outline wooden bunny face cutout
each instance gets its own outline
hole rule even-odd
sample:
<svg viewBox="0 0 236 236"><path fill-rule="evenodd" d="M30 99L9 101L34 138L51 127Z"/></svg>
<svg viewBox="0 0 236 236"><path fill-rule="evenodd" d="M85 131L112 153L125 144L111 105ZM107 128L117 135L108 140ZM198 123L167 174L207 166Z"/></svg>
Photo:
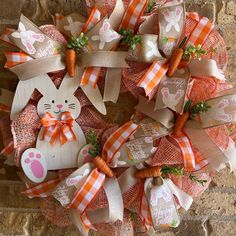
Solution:
<svg viewBox="0 0 236 236"><path fill-rule="evenodd" d="M66 75L63 80L58 90L49 77L45 82L44 86L39 89L43 96L40 100L37 107L38 113L41 118L42 127L39 133L36 144L36 148L27 149L22 155L21 162L22 167L27 177L34 182L38 183L43 181L45 179L48 170L52 170L78 167L83 164L83 160L77 160L80 149L87 143L83 132L79 125L75 120L79 115L81 111L81 107L80 103L74 94L78 86L79 79L73 77L73 79Z"/></svg>
<svg viewBox="0 0 236 236"><path fill-rule="evenodd" d="M63 112L70 112L74 119L75 119L80 115L81 109L81 105L77 98L73 95L77 88L76 84L73 83L75 79L71 79L67 75L63 80L58 90L53 84L48 91L44 92L44 95L40 100L37 106L37 110L40 117L41 117L47 112L51 113L53 115L57 118L60 118Z"/></svg>

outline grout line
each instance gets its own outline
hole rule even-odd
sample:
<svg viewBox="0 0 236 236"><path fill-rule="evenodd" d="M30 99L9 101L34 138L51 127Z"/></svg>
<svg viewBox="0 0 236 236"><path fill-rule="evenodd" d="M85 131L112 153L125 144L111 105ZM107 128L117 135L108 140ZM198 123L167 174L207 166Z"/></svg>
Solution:
<svg viewBox="0 0 236 236"><path fill-rule="evenodd" d="M35 207L35 209L31 208L14 208L0 207L0 212L15 212L30 213L41 213L41 210L40 209L36 209Z"/></svg>
<svg viewBox="0 0 236 236"><path fill-rule="evenodd" d="M18 180L0 180L0 186L3 185L19 185L22 186L20 185L24 186L24 183L22 181Z"/></svg>

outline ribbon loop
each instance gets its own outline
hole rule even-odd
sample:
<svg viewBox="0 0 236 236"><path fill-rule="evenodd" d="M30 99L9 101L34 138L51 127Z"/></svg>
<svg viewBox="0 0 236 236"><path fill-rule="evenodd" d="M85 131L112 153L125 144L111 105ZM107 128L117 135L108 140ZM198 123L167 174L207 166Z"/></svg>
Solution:
<svg viewBox="0 0 236 236"><path fill-rule="evenodd" d="M57 120L57 118L53 115L47 112L43 117L42 116L41 122L44 128L43 134L42 135L42 139L48 141L52 144L55 144L57 138L59 137L59 138L61 145L65 144L68 141L75 141L76 137L73 131L72 126L74 119L71 114L70 112L63 112L61 116L61 120Z"/></svg>

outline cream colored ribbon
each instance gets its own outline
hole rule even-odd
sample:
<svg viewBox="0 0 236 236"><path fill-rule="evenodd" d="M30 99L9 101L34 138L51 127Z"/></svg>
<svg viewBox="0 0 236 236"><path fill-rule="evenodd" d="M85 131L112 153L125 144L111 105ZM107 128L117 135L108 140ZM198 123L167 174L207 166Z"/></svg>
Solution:
<svg viewBox="0 0 236 236"><path fill-rule="evenodd" d="M206 58L199 60L196 59L191 61L188 66L191 76L196 77L214 77L220 80L225 80L225 77L223 73L218 69L216 61L212 59L204 59Z"/></svg>
<svg viewBox="0 0 236 236"><path fill-rule="evenodd" d="M119 68L111 68L107 69L105 80L106 81L105 84L103 100L105 102L112 101L110 102L116 103L118 99L119 95L117 92L117 89L120 88L121 84L121 69ZM120 90L120 89L118 90L119 92Z"/></svg>
<svg viewBox="0 0 236 236"><path fill-rule="evenodd" d="M178 200L179 203L181 207L187 211L191 206L193 202L193 198L190 195L183 191L174 184L171 179L166 179L162 178L162 180L168 187L173 195L175 195ZM153 182L153 178L147 178L145 182L145 193L147 194L150 189L149 187L151 186Z"/></svg>
<svg viewBox="0 0 236 236"><path fill-rule="evenodd" d="M151 101L149 103L148 99L144 98L145 97L140 96L138 105L135 108L136 110L146 115L154 120L159 122L167 128L169 129L173 128L174 124L174 114L170 110L166 108L159 110L155 110L155 103Z"/></svg>
<svg viewBox="0 0 236 236"><path fill-rule="evenodd" d="M133 186L137 183L141 181L140 180L134 177L135 169L136 168L132 167L126 170L118 179L109 179L108 183L106 178L107 185L105 182L105 187L104 189L106 193L108 200L109 204L109 208L103 208L92 211L88 211L86 212L91 223L94 224L102 223L111 221L114 222L118 219L122 221L123 219L123 212L124 208L123 206L122 195L126 192ZM83 225L81 221L80 215L73 209L71 209L71 218L73 223L79 230L82 234L82 235L87 236L88 232L85 230Z"/></svg>
<svg viewBox="0 0 236 236"><path fill-rule="evenodd" d="M106 178L103 188L106 194L108 201L109 208L98 209L93 211L86 211L86 215L87 214L92 224L108 222L114 223L117 220L123 220L123 213L124 209L122 195L121 191L120 186L116 178ZM52 195L65 207L70 203L74 195L74 192L81 187L86 180L87 177L90 173L94 167L92 164L86 163L74 172L57 186L53 192ZM73 209L71 209L71 214L72 220L77 227L78 227L80 231L86 233L83 226L81 222L80 215ZM130 183L133 184L133 182Z"/></svg>
<svg viewBox="0 0 236 236"><path fill-rule="evenodd" d="M89 52L80 54L79 56L78 54L78 65L81 67L99 67L118 68L125 68L129 67L125 61L126 56L127 58L128 53L126 52L105 51L104 51L91 51Z"/></svg>
<svg viewBox="0 0 236 236"><path fill-rule="evenodd" d="M210 108L205 112L200 114L201 121L202 125L203 128L207 128L221 125L229 123L233 123L236 122L236 95L234 94L228 94L227 90L225 91L226 95L225 95L207 100L206 103Z"/></svg>
<svg viewBox="0 0 236 236"><path fill-rule="evenodd" d="M22 64L20 64L10 68L10 70L18 76L19 80L23 80L22 81L31 79L40 75L48 73L53 71L57 71L65 69L65 64L62 60L62 59L61 55L54 55L50 56L31 60Z"/></svg>
<svg viewBox="0 0 236 236"><path fill-rule="evenodd" d="M225 167L225 163L229 163L231 170L236 170L236 163L235 159L236 155L236 149L235 145L231 139L229 145L226 150L221 150L211 139L202 128L200 124L195 121L191 120L189 120L186 125L184 129L191 141L194 146L199 150L200 150L202 155L208 160L210 167L214 170L218 171L224 168Z"/></svg>

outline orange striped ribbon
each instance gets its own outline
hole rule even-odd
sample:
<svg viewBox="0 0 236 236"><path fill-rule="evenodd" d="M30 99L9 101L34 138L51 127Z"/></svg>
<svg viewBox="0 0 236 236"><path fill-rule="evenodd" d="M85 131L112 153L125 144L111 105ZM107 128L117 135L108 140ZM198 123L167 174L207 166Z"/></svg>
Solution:
<svg viewBox="0 0 236 236"><path fill-rule="evenodd" d="M72 124L73 126L74 119L70 112L63 112L61 118L61 120L57 120L55 116L47 112L41 119L41 123L44 128L43 134L42 135L42 139L48 141L52 144L54 144L55 143L57 138L59 137L59 138L61 145L65 144L68 141L75 141L76 137L72 129Z"/></svg>
<svg viewBox="0 0 236 236"><path fill-rule="evenodd" d="M24 63L33 59L32 57L28 56L29 55L23 52L5 52L5 55L7 60L4 67L7 68L11 68L17 65Z"/></svg>
<svg viewBox="0 0 236 236"><path fill-rule="evenodd" d="M105 143L103 149L102 156L105 157L107 162L109 163L120 148L138 128L138 125L134 124L131 120L130 122L128 122L122 126L117 130L110 136L109 137Z"/></svg>
<svg viewBox="0 0 236 236"><path fill-rule="evenodd" d="M41 183L33 187L28 189L23 192L21 192L29 197L29 198L40 197L44 198L50 196L54 188L58 185L61 180L59 178L55 178L57 179L50 180L46 182Z"/></svg>
<svg viewBox="0 0 236 236"><path fill-rule="evenodd" d="M126 29L130 29L134 30L141 17L143 13L146 8L147 4L147 0L132 0L129 5L126 11L125 10L124 16L121 22L119 29L123 28Z"/></svg>
<svg viewBox="0 0 236 236"><path fill-rule="evenodd" d="M90 82L92 83L93 87L96 87L97 81L99 78L102 68L96 67L86 67L81 78L81 86L86 85ZM100 19L100 13L98 9L97 8L93 8L87 21L83 27L81 32L85 32L89 30L94 26L95 26Z"/></svg>
<svg viewBox="0 0 236 236"><path fill-rule="evenodd" d="M162 64L159 62L154 61L152 65L141 79L138 84L138 86L144 88L147 97L148 96L149 96L153 90L159 83L166 73L168 68L166 64ZM207 17L202 17L191 34L186 44L186 48L187 47L191 45L195 45L196 46L200 44L201 45L203 44L211 32L213 30L214 26ZM191 17L193 17L197 20L197 15L195 14L191 14Z"/></svg>
<svg viewBox="0 0 236 236"><path fill-rule="evenodd" d="M190 141L186 135L182 133L180 134L177 135L179 136L171 136L178 144L181 150L183 158L185 170L190 172L194 170L195 168L195 158Z"/></svg>
<svg viewBox="0 0 236 236"><path fill-rule="evenodd" d="M105 174L101 173L95 168L90 174L87 178L85 182L81 188L77 190L73 199L67 208L72 208L77 210L79 214L81 214L85 211L87 207L94 198L98 192L99 192L105 181Z"/></svg>

